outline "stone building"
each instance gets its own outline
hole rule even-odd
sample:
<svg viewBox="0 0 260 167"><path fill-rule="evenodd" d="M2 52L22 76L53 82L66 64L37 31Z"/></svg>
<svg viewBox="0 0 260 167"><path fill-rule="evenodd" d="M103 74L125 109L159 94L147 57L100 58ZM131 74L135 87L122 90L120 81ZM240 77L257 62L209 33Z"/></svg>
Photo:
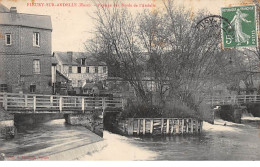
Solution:
<svg viewBox="0 0 260 167"><path fill-rule="evenodd" d="M16 7L11 7L10 10L0 4L0 91L15 92L48 94L52 94L52 87L54 80L52 77L52 68L55 68L55 65L52 65L52 25L51 16L30 14L18 13ZM53 75L56 75L55 71Z"/></svg>
<svg viewBox="0 0 260 167"><path fill-rule="evenodd" d="M70 79L72 83L72 87L76 88L75 89L79 88L83 88L86 84L90 83L94 83L101 82L107 79L108 75L108 71L107 66L105 62L97 61L92 55L82 52L54 52L54 56L58 62L57 66L57 70ZM82 93L83 89L76 92L79 93L77 94Z"/></svg>

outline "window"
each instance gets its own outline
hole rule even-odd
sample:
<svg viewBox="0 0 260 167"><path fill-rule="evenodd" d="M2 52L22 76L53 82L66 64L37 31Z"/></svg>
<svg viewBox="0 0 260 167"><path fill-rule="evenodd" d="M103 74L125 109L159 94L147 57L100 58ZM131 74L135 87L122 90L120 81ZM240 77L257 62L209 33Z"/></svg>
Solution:
<svg viewBox="0 0 260 167"><path fill-rule="evenodd" d="M33 73L36 74L40 74L40 60L33 60Z"/></svg>
<svg viewBox="0 0 260 167"><path fill-rule="evenodd" d="M12 39L11 34L5 34L5 44L8 45L12 45Z"/></svg>
<svg viewBox="0 0 260 167"><path fill-rule="evenodd" d="M7 92L7 84L0 84L0 92Z"/></svg>
<svg viewBox="0 0 260 167"><path fill-rule="evenodd" d="M36 85L30 85L30 91L31 93L35 93L36 89Z"/></svg>
<svg viewBox="0 0 260 167"><path fill-rule="evenodd" d="M40 41L39 42L40 38L39 32L34 32L33 35L33 46L38 46L39 48L40 45L39 43Z"/></svg>
<svg viewBox="0 0 260 167"><path fill-rule="evenodd" d="M79 72L77 73L81 73L81 67L78 67L77 71Z"/></svg>
<svg viewBox="0 0 260 167"><path fill-rule="evenodd" d="M81 65L85 65L85 60L87 59L83 58L81 60Z"/></svg>
<svg viewBox="0 0 260 167"><path fill-rule="evenodd" d="M95 73L98 73L98 67L95 67Z"/></svg>
<svg viewBox="0 0 260 167"><path fill-rule="evenodd" d="M107 73L107 67L103 67L103 73Z"/></svg>
<svg viewBox="0 0 260 167"><path fill-rule="evenodd" d="M72 73L72 66L69 66L69 73Z"/></svg>
<svg viewBox="0 0 260 167"><path fill-rule="evenodd" d="M89 73L89 67L86 67L86 73Z"/></svg>

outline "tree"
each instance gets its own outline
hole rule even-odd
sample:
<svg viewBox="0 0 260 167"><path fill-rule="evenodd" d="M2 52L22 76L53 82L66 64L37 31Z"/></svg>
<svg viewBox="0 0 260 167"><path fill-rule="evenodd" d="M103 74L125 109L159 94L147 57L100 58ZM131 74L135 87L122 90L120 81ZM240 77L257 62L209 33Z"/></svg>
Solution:
<svg viewBox="0 0 260 167"><path fill-rule="evenodd" d="M93 18L96 22L95 35L95 39L88 41L87 49L91 52L96 52L100 57L111 65L116 64L121 77L129 82L134 88L140 101L144 104L152 105L152 100L150 94L154 93L158 100L157 105L163 107L167 101L178 100L193 110L197 110L200 102L195 98L209 92L215 83L211 81L215 78L219 78L220 64L224 65L220 57L223 53L220 44L221 42L220 27L208 27L202 31L197 29L196 25L199 20L207 16L205 13L199 13L194 17L190 17L191 13L181 8L174 8L172 0L167 1L163 1L164 5L162 12L150 11L145 11L141 13L133 14L125 8L116 8L98 7ZM152 80L155 86L155 91L147 90L144 82L144 78Z"/></svg>

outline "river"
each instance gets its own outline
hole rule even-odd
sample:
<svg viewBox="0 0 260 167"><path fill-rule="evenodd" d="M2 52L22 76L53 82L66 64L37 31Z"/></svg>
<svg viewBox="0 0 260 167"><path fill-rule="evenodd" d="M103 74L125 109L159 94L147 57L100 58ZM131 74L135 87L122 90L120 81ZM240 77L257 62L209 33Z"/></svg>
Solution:
<svg viewBox="0 0 260 167"><path fill-rule="evenodd" d="M21 126L17 127L17 133L15 138L6 140L4 139L0 139L0 153L4 153L6 157L6 160L27 160L41 157L40 158L48 160L48 156L46 155L51 155L57 153L62 150L66 151L70 149L75 148L91 143L102 140L102 138L94 134L84 127L78 126L72 126L65 123L65 119L58 119L50 121L43 123L38 123L31 125Z"/></svg>
<svg viewBox="0 0 260 167"><path fill-rule="evenodd" d="M141 138L137 137L126 137L104 131L104 137L108 144L103 150L83 157L79 160L260 160L260 131L259 127L260 123L260 118L249 117L244 119L242 124L239 124L228 122L221 120L216 120L214 125L204 122L202 134L196 135L177 136L167 137L145 137ZM44 123L40 123L29 127L19 127L17 136L13 139L6 140L2 139L0 141L0 153L5 153L7 157L24 155L33 153L43 149L74 144L82 140L91 142L91 140L97 140L98 137L89 132L86 128L82 127L66 125L63 118Z"/></svg>
<svg viewBox="0 0 260 167"><path fill-rule="evenodd" d="M85 156L82 160L260 160L260 131L259 127L260 123L260 118L249 117L242 120L242 124L238 124L221 120L216 120L214 125L204 122L203 129L204 129L202 133L194 136L190 135L185 136L159 137L143 137L145 138L126 137L118 135L105 131L104 133L104 137L108 142L108 147L100 152Z"/></svg>

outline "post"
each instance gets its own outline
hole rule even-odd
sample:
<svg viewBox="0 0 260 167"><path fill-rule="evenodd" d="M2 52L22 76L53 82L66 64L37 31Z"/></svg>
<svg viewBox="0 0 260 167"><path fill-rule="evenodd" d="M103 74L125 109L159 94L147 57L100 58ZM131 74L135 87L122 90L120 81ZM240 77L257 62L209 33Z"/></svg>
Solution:
<svg viewBox="0 0 260 167"><path fill-rule="evenodd" d="M50 106L53 107L53 96L50 96Z"/></svg>
<svg viewBox="0 0 260 167"><path fill-rule="evenodd" d="M200 124L200 132L202 132L202 131L203 127L202 129L203 125L203 121L201 121Z"/></svg>
<svg viewBox="0 0 260 167"><path fill-rule="evenodd" d="M169 134L169 119L167 119L166 130L166 134Z"/></svg>
<svg viewBox="0 0 260 167"><path fill-rule="evenodd" d="M236 96L234 94L233 99L233 104L236 104Z"/></svg>
<svg viewBox="0 0 260 167"><path fill-rule="evenodd" d="M28 106L28 95L25 95L25 108L29 107Z"/></svg>
<svg viewBox="0 0 260 167"><path fill-rule="evenodd" d="M7 106L8 102L7 95L5 92L3 95L3 106L6 111L7 111Z"/></svg>
<svg viewBox="0 0 260 167"><path fill-rule="evenodd" d="M190 132L189 131L189 119L186 119L186 133Z"/></svg>
<svg viewBox="0 0 260 167"><path fill-rule="evenodd" d="M60 96L59 101L59 109L61 113L62 111L63 100L62 96Z"/></svg>
<svg viewBox="0 0 260 167"><path fill-rule="evenodd" d="M198 132L198 120L195 120L195 132Z"/></svg>
<svg viewBox="0 0 260 167"><path fill-rule="evenodd" d="M179 119L177 119L176 129L176 133L179 133Z"/></svg>
<svg viewBox="0 0 260 167"><path fill-rule="evenodd" d="M191 119L191 133L193 133L193 119Z"/></svg>
<svg viewBox="0 0 260 167"><path fill-rule="evenodd" d="M184 119L182 119L182 135L184 132Z"/></svg>
<svg viewBox="0 0 260 167"><path fill-rule="evenodd" d="M146 129L146 121L147 120L143 119L143 135L145 135Z"/></svg>
<svg viewBox="0 0 260 167"><path fill-rule="evenodd" d="M136 120L138 121L137 124L137 135L139 135L140 131L140 119Z"/></svg>
<svg viewBox="0 0 260 167"><path fill-rule="evenodd" d="M129 118L128 121L128 128L127 126L128 130L128 135L133 135L133 131L134 131L133 127L134 123L134 118Z"/></svg>
<svg viewBox="0 0 260 167"><path fill-rule="evenodd" d="M121 96L120 98L122 110L124 110L124 105L125 107L124 103L125 105L125 101Z"/></svg>
<svg viewBox="0 0 260 167"><path fill-rule="evenodd" d="M34 95L33 98L33 111L35 114L36 110L36 95Z"/></svg>
<svg viewBox="0 0 260 167"><path fill-rule="evenodd" d="M105 97L102 97L102 106L103 114L105 111L105 107L106 109L105 102Z"/></svg>
<svg viewBox="0 0 260 167"><path fill-rule="evenodd" d="M164 119L161 119L161 134L163 134L163 129L164 123Z"/></svg>
<svg viewBox="0 0 260 167"><path fill-rule="evenodd" d="M154 133L153 132L153 119L151 119L150 122L150 134Z"/></svg>
<svg viewBox="0 0 260 167"><path fill-rule="evenodd" d="M173 134L174 124L174 119L172 119L172 124L170 133Z"/></svg>
<svg viewBox="0 0 260 167"><path fill-rule="evenodd" d="M85 100L83 96L81 102L82 100L82 113L84 113L85 106L85 102L84 104Z"/></svg>

